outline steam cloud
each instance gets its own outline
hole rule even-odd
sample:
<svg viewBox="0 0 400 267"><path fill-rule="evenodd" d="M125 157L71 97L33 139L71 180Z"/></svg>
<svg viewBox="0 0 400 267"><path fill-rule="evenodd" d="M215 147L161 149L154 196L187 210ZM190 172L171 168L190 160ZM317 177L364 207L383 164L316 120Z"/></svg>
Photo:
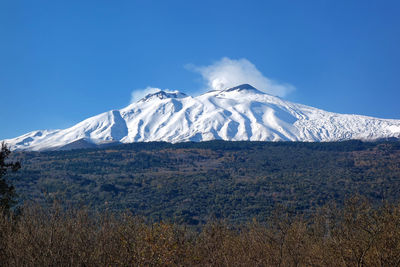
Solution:
<svg viewBox="0 0 400 267"><path fill-rule="evenodd" d="M198 67L191 65L187 67L196 72L200 73L207 84L208 87L215 90L221 90L233 87L242 84L249 84L260 90L270 94L283 97L295 89L291 84L279 83L264 76L251 62L246 59L240 59L236 60L225 57L211 65Z"/></svg>
<svg viewBox="0 0 400 267"><path fill-rule="evenodd" d="M154 87L149 86L144 89L138 89L134 90L131 94L131 102L129 103L133 103L136 102L140 100L149 94L152 94L161 91L163 91L167 93L178 93L178 91L174 91L167 89L162 89Z"/></svg>
<svg viewBox="0 0 400 267"><path fill-rule="evenodd" d="M132 103L136 102L144 97L149 94L155 93L159 91L161 91L161 89L149 86L144 89L138 89L134 90L131 94L131 103Z"/></svg>
<svg viewBox="0 0 400 267"><path fill-rule="evenodd" d="M249 84L262 91L270 94L283 97L295 89L292 85L284 83L279 83L264 76L251 62L244 58L236 60L225 57L220 60L213 63L213 64L206 66L201 66L187 65L186 67L191 70L201 74L207 86L207 89L222 90L240 85L241 84ZM136 102L147 95L160 91L162 90L159 88L148 86L147 88L134 90L131 94L131 103Z"/></svg>

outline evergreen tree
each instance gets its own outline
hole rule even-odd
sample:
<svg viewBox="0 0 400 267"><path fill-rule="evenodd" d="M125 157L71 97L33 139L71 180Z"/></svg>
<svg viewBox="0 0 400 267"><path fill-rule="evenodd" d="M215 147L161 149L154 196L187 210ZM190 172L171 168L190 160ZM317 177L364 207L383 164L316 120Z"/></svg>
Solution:
<svg viewBox="0 0 400 267"><path fill-rule="evenodd" d="M14 172L18 170L21 166L19 162L6 162L6 158L7 159L11 152L7 146L4 142L1 144L0 157L0 211L7 212L9 211L11 207L15 204L15 199L16 195L14 186L8 183L7 179L5 177L8 171L12 171Z"/></svg>

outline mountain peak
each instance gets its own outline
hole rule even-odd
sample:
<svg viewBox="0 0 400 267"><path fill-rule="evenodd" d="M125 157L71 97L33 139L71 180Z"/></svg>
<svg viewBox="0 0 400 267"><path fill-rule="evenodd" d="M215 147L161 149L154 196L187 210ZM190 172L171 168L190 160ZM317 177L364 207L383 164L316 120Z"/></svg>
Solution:
<svg viewBox="0 0 400 267"><path fill-rule="evenodd" d="M356 115L341 114L329 112L279 99L262 92L248 84L242 84L225 90L215 90L196 97L190 97L178 91L158 91L148 95L139 101L130 105L123 109L106 112L87 119L67 129L48 131L35 131L13 139L5 140L13 150L44 150L71 149L113 142L128 143L133 142L164 141L169 142L204 141L218 139L234 141L248 140L253 141L335 141L355 139L370 140L386 138L400 138L400 120L388 120Z"/></svg>
<svg viewBox="0 0 400 267"><path fill-rule="evenodd" d="M187 97L187 95L181 92L177 91L166 91L160 90L160 91L146 95L145 97L138 101L139 102L147 102L154 99L159 99L176 98L182 98Z"/></svg>
<svg viewBox="0 0 400 267"><path fill-rule="evenodd" d="M259 93L263 93L251 85L249 84L242 84L231 88L229 88L222 91L224 92L229 92L236 91L238 92L246 90L247 91L253 91Z"/></svg>

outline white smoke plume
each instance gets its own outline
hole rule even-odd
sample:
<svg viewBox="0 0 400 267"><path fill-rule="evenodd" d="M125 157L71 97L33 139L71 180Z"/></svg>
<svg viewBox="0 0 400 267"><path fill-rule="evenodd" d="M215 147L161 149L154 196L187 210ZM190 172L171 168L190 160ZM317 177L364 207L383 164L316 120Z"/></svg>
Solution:
<svg viewBox="0 0 400 267"><path fill-rule="evenodd" d="M149 94L155 93L162 90L160 88L152 87L149 86L144 89L137 89L133 91L132 90L131 97L131 103L137 102L138 101L144 97Z"/></svg>
<svg viewBox="0 0 400 267"><path fill-rule="evenodd" d="M295 89L292 85L284 83L279 83L264 76L251 62L244 58L236 60L225 57L220 60L208 66L200 66L200 67L189 65L188 68L196 72L200 73L210 89L217 90L221 90L233 87L242 84L249 84L262 91L274 95L283 97Z"/></svg>

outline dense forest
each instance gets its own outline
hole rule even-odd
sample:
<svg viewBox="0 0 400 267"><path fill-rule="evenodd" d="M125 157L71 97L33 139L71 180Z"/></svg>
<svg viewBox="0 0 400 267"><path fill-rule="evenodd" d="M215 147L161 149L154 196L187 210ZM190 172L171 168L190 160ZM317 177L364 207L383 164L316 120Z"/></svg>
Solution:
<svg viewBox="0 0 400 267"><path fill-rule="evenodd" d="M340 206L344 200L354 195L363 196L371 200L372 205L376 205L384 201L393 202L400 199L400 142L370 142L352 141L325 143L281 142L239 142L211 141L209 142L172 144L156 142L126 144L94 149L81 149L66 151L32 152L13 152L10 160L20 160L22 168L18 172L8 175L8 180L12 182L19 196L20 204L27 199L45 206L57 199L67 204L77 207L85 206L92 211L128 211L132 214L142 216L153 221L165 221L178 224L201 225L212 219L225 219L231 222L240 223L250 221L254 218L261 221L268 217L277 206L285 206L294 213L306 215L313 213L318 208L333 201Z"/></svg>

